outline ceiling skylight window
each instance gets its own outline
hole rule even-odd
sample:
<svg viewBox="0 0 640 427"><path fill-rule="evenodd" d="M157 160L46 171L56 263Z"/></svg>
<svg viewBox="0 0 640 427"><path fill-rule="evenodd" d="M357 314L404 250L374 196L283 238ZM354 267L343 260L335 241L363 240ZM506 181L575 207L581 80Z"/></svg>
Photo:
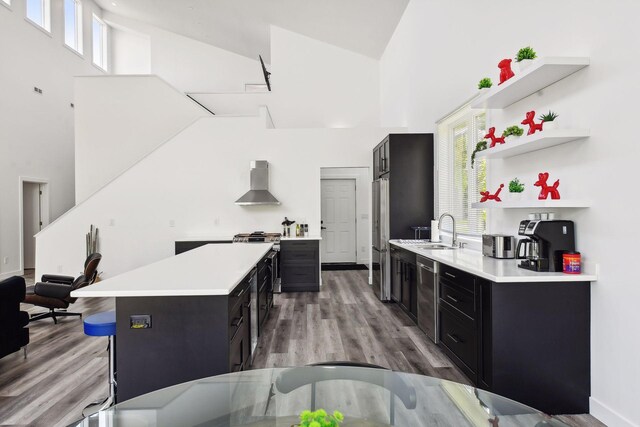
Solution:
<svg viewBox="0 0 640 427"><path fill-rule="evenodd" d="M48 32L52 31L51 30L50 7L50 0L26 0L26 15L28 20L40 27Z"/></svg>
<svg viewBox="0 0 640 427"><path fill-rule="evenodd" d="M83 49L83 36L82 13L82 5L81 0L64 0L64 13L65 35L65 44L82 55Z"/></svg>

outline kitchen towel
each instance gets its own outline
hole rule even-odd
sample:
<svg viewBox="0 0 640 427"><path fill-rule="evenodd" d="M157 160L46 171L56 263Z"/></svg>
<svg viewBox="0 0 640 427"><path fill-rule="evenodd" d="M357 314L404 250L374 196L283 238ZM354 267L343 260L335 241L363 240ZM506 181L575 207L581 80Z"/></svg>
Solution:
<svg viewBox="0 0 640 427"><path fill-rule="evenodd" d="M431 241L434 242L440 242L439 229L439 221L437 220L432 220L431 223Z"/></svg>

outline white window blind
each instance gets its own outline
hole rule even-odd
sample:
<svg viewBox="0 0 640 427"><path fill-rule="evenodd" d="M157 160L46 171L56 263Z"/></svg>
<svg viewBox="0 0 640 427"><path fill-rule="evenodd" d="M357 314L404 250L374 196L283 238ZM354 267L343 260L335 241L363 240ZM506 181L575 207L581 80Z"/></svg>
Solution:
<svg viewBox="0 0 640 427"><path fill-rule="evenodd" d="M486 115L484 111L474 110L467 104L448 115L437 123L437 186L438 190L437 201L437 208L438 216L444 213L451 213L456 218L456 229L457 233L479 236L485 231L486 223L486 214L484 210L471 208L471 204L480 200L479 192L486 190L486 164L484 159L476 159L474 166L471 165L471 155L478 143L486 133ZM440 227L446 231L451 231L451 223L445 219Z"/></svg>

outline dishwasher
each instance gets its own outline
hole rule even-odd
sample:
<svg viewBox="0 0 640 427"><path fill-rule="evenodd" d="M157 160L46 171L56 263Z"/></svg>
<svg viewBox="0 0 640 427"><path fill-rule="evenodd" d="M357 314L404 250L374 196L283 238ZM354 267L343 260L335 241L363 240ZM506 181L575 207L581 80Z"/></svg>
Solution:
<svg viewBox="0 0 640 427"><path fill-rule="evenodd" d="M417 312L418 327L435 343L438 343L438 316L437 309L438 297L437 274L437 263L430 259L419 256L417 258L419 280L418 282L417 297L418 301Z"/></svg>

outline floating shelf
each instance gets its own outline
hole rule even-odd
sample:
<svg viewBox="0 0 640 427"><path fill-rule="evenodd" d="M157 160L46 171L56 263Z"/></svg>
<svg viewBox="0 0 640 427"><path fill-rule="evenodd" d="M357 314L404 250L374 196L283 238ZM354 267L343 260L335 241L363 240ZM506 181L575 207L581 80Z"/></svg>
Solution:
<svg viewBox="0 0 640 427"><path fill-rule="evenodd" d="M544 57L536 59L527 69L511 78L501 85L495 85L471 103L471 108L502 109L582 69L590 64L590 58L586 57Z"/></svg>
<svg viewBox="0 0 640 427"><path fill-rule="evenodd" d="M526 209L549 208L591 208L592 202L588 200L576 199L561 199L559 200L529 200L515 201L505 200L501 202L492 201L472 203L472 208L477 209Z"/></svg>
<svg viewBox="0 0 640 427"><path fill-rule="evenodd" d="M552 147L562 144L590 137L590 131L587 129L555 129L539 132L529 136L525 136L509 140L504 144L499 144L495 146L476 153L476 158L484 158L488 159L507 158Z"/></svg>

